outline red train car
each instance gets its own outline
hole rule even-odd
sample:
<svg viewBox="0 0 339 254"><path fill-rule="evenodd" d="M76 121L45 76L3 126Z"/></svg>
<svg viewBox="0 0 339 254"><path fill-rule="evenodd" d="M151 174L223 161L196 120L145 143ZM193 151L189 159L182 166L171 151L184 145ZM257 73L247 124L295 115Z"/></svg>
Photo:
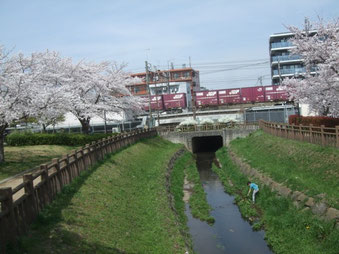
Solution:
<svg viewBox="0 0 339 254"><path fill-rule="evenodd" d="M285 90L280 86L266 86L265 88L264 86L265 92L265 101L283 101L288 100L289 97L287 91Z"/></svg>
<svg viewBox="0 0 339 254"><path fill-rule="evenodd" d="M156 95L158 96L152 95L151 98L151 109L154 110L164 110L164 106L163 97L162 95ZM148 96L144 96L142 97L146 99L146 103L145 101L143 108L145 111L149 111L149 98Z"/></svg>
<svg viewBox="0 0 339 254"><path fill-rule="evenodd" d="M230 89L218 90L218 94L219 102L220 105L227 104L234 104L241 103L241 97L240 88L236 89Z"/></svg>
<svg viewBox="0 0 339 254"><path fill-rule="evenodd" d="M287 91L281 86L277 86L276 89L276 96L277 100L281 100L285 101L289 100L289 95Z"/></svg>
<svg viewBox="0 0 339 254"><path fill-rule="evenodd" d="M241 91L242 103L259 102L265 102L265 95L263 86L257 86L255 87L247 87L241 88Z"/></svg>
<svg viewBox="0 0 339 254"><path fill-rule="evenodd" d="M218 91L214 90L209 90L211 91L202 91L196 92L196 106L200 107L207 106L214 106L218 105Z"/></svg>
<svg viewBox="0 0 339 254"><path fill-rule="evenodd" d="M163 95L164 105L165 110L173 109L178 108L182 108L182 109L187 107L186 96L186 94L184 93L178 93L176 94L165 94Z"/></svg>

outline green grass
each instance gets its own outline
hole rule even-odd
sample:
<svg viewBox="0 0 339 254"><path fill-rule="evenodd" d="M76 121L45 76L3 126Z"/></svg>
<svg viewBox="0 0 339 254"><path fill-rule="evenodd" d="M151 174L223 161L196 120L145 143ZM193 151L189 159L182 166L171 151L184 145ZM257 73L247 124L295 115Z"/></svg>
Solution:
<svg viewBox="0 0 339 254"><path fill-rule="evenodd" d="M44 209L28 235L21 239L18 246L12 253L165 253L185 253L185 240L180 231L181 227L178 223L175 215L169 206L168 196L165 185L166 166L170 158L181 146L175 145L158 137L145 140L127 148L109 157L97 167L87 171L61 193L52 205Z"/></svg>
<svg viewBox="0 0 339 254"><path fill-rule="evenodd" d="M215 165L213 168L223 183L226 187L225 189L236 197L236 201L243 216L252 222L254 230L264 228L266 232L266 240L275 253L298 254L308 253L337 254L339 249L339 229L334 227L334 222L326 222L318 219L313 216L310 211L303 211L295 207L290 199L276 196L276 193L271 192L267 187L260 185L260 190L257 195L255 205L251 204L250 197L246 196L248 188L246 184L248 180L233 163L228 156L226 148L222 148L217 153L217 157L223 166L220 170ZM271 150L265 154L268 155L273 151ZM249 139L248 140L253 142L253 140Z"/></svg>
<svg viewBox="0 0 339 254"><path fill-rule="evenodd" d="M277 137L267 134L262 131L257 131L248 137L243 139L236 139L231 144L231 149L248 162L253 167L268 175L276 181L284 184L293 190L301 191L310 196L314 197L319 194L326 193L326 199L330 205L338 209L339 207L339 149L319 146L307 143L290 140Z"/></svg>
<svg viewBox="0 0 339 254"><path fill-rule="evenodd" d="M38 145L36 146L24 146L20 147L12 146L5 146L4 150L5 154L5 162L0 163L0 180L4 179L17 174L28 169L30 169L50 161L54 158L58 158L68 153L72 150L78 147L65 146L51 145Z"/></svg>
<svg viewBox="0 0 339 254"><path fill-rule="evenodd" d="M179 221L180 221L181 229L182 233L186 236L187 247L188 245L192 251L193 248L191 238L189 234L189 230L187 226L187 218L185 214L185 203L183 199L184 193L183 195L183 190L185 174L185 169L190 162L192 158L191 154L189 152L185 152L182 156L177 159L172 170L170 181L170 192L173 198L174 203L174 207Z"/></svg>
<svg viewBox="0 0 339 254"><path fill-rule="evenodd" d="M213 224L215 220L214 218L210 216L210 212L212 209L208 203L206 198L206 194L201 183L199 173L196 166L196 162L190 153L186 156L190 157L186 166L185 170L187 177L187 179L189 182L194 184L193 191L191 196L189 200L190 209L191 209L192 216L208 223Z"/></svg>
<svg viewBox="0 0 339 254"><path fill-rule="evenodd" d="M210 216L211 207L207 202L206 195L203 188L201 184L200 178L196 166L196 162L193 157L191 153L186 152L176 161L171 177L171 192L173 196L175 201L175 207L177 211L181 211L180 214L180 219L182 222L182 224L187 224L187 219L185 213L185 204L183 200L183 189L185 174L189 182L194 184L193 192L189 200L190 209L193 217L197 218L203 221L207 221L209 223L214 223L214 218Z"/></svg>

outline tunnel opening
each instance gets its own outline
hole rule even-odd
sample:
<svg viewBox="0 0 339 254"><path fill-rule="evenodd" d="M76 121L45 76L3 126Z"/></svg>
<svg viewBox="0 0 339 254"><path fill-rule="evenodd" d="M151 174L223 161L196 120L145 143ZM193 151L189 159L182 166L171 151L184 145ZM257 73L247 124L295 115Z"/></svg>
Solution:
<svg viewBox="0 0 339 254"><path fill-rule="evenodd" d="M203 137L193 137L192 140L192 151L193 153L206 152L214 152L216 151L223 146L223 141L222 136L205 136Z"/></svg>

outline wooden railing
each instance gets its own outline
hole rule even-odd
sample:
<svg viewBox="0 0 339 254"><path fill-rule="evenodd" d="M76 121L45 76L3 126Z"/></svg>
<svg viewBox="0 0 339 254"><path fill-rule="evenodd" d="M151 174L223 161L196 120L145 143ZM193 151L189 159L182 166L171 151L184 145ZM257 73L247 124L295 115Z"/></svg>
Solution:
<svg viewBox="0 0 339 254"><path fill-rule="evenodd" d="M285 138L292 139L300 141L303 141L324 146L330 146L339 148L339 125L334 128L330 128L323 126L315 126L311 125L307 126L299 125L292 125L280 123L268 122L261 120L259 123L260 128L264 130L264 131L273 135Z"/></svg>
<svg viewBox="0 0 339 254"><path fill-rule="evenodd" d="M98 161L103 159L106 154L112 153L143 138L151 137L156 135L156 130L152 129L148 131L144 130L122 134L117 136L106 138L88 145L67 155L61 159L54 159L51 163L41 165L39 170L23 176L23 182L14 188L0 188L0 253L5 252L5 245L10 242L14 241L20 235L26 232L29 226L39 213L47 204L51 203L57 194L61 191L64 186L68 184L83 171L88 169Z"/></svg>

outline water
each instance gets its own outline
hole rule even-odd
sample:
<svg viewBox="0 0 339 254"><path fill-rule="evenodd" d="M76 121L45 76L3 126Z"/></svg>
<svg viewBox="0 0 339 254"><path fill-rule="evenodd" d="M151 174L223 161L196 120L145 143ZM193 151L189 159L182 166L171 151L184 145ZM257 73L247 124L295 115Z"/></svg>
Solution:
<svg viewBox="0 0 339 254"><path fill-rule="evenodd" d="M255 254L259 254L272 253L264 240L264 231L253 232L250 224L242 218L237 206L233 204L234 198L226 193L222 184L215 173L211 169L211 165L214 158L214 153L199 153L197 156L197 164L203 186L207 196L207 200L213 210L211 214L215 219L215 223L211 226L206 223L192 217L187 203L186 206L186 214L188 218L188 226L193 240L194 252L201 254L217 254L221 253L236 254L248 253Z"/></svg>

